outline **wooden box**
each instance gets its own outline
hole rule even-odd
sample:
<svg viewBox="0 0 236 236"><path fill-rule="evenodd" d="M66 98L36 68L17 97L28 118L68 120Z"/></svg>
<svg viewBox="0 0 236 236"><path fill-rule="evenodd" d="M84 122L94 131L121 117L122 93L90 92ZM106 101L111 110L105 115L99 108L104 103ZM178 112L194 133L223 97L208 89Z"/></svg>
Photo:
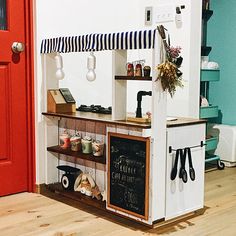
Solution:
<svg viewBox="0 0 236 236"><path fill-rule="evenodd" d="M67 103L59 90L60 89L49 89L47 93L47 112L60 113L67 113L76 112L76 104L74 103Z"/></svg>

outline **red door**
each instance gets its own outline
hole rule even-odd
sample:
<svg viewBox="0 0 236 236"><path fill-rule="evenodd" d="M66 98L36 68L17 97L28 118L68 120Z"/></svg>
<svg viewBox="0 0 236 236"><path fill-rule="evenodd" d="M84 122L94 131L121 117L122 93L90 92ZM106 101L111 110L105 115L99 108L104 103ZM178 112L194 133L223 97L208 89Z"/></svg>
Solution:
<svg viewBox="0 0 236 236"><path fill-rule="evenodd" d="M28 13L25 0L0 0L0 196L6 195L19 192L32 190L32 172L34 172L32 168L33 148L33 124L32 120L34 115L30 114L33 110L32 104L33 104L31 92L32 92L32 81L29 80L30 69L28 60L30 55L28 51L31 47L27 43L29 39L28 34L29 27L27 20ZM15 52L12 51L12 43L19 42L27 46L23 49L20 44L15 45ZM30 79L33 80L32 76Z"/></svg>

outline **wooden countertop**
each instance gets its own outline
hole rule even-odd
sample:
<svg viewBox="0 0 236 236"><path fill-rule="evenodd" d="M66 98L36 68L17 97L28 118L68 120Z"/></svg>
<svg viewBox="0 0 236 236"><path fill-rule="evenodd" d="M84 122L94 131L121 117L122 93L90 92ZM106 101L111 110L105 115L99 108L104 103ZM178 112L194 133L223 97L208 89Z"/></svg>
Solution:
<svg viewBox="0 0 236 236"><path fill-rule="evenodd" d="M206 123L207 121L203 119L186 118L183 117L177 117L176 116L177 120L169 121L167 121L167 128L177 127L181 126L185 126L199 124Z"/></svg>
<svg viewBox="0 0 236 236"><path fill-rule="evenodd" d="M101 114L90 112L83 112L77 111L74 113L59 113L43 112L42 114L46 116L51 116L58 117L75 119L84 120L101 122L105 123L112 124L120 125L129 126L146 129L150 129L151 128L151 124L149 123L142 124L133 122L131 122L124 120L112 120L111 115L107 114Z"/></svg>
<svg viewBox="0 0 236 236"><path fill-rule="evenodd" d="M101 122L111 124L121 125L135 127L146 129L150 129L151 127L151 123L143 123L145 124L140 123L132 122L124 120L113 120L111 119L111 115L104 114L100 114L89 112L84 112L76 111L76 113L59 113L43 112L42 114L46 116L50 116L57 117L75 119L93 121ZM171 121L167 121L167 128L183 126L205 123L206 123L206 120L200 119L187 118L179 117L175 117L178 119Z"/></svg>

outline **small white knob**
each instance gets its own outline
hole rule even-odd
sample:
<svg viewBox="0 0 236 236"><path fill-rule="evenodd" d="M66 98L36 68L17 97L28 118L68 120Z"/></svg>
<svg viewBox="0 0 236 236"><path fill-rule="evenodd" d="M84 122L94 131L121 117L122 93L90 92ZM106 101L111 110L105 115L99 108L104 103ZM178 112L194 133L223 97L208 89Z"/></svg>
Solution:
<svg viewBox="0 0 236 236"><path fill-rule="evenodd" d="M15 53L20 53L24 51L25 49L25 45L23 43L19 42L13 42L12 47L12 51Z"/></svg>

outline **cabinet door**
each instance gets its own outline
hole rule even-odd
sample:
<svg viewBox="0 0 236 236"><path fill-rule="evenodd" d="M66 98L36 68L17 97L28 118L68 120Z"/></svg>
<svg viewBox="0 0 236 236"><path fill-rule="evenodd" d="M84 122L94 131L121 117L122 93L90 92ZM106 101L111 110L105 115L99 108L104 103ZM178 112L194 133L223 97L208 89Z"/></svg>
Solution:
<svg viewBox="0 0 236 236"><path fill-rule="evenodd" d="M185 168L187 172L188 179L186 184L179 177L180 161L180 157L178 161L177 175L175 180L171 180L170 176L174 163L176 155L176 151L169 152L170 145L174 150L182 148L200 145L201 141L205 141L205 124L197 125L185 126L181 127L169 128L167 132L167 155L166 178L166 219L170 219L183 214L191 212L195 210L203 208L204 200L204 177L205 155L205 147L197 147L191 149L192 159L193 166L195 170L195 179L196 180L192 181L189 176L189 162L187 157L186 159Z"/></svg>

